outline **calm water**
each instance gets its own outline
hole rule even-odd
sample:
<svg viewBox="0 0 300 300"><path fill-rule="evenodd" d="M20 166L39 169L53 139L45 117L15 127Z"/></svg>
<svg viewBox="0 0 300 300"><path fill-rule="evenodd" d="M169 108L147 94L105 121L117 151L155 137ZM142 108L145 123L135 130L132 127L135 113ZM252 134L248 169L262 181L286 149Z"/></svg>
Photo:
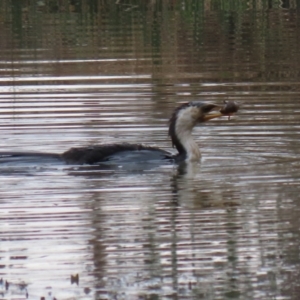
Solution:
<svg viewBox="0 0 300 300"><path fill-rule="evenodd" d="M140 5L138 1L86 1L5 1L0 3L0 151L36 151L60 153L74 146L116 142L139 142L172 150L167 134L168 118L178 103L199 99L219 103L225 100L236 100L242 105L235 118L214 120L195 129L194 136L202 152L202 160L185 173L173 166L106 170L89 166L67 166L46 162L18 162L0 166L0 299L140 299L299 299L300 287L300 187L300 122L300 72L299 68L300 20L298 1L272 1L234 2L229 6L226 1L150 1Z"/></svg>

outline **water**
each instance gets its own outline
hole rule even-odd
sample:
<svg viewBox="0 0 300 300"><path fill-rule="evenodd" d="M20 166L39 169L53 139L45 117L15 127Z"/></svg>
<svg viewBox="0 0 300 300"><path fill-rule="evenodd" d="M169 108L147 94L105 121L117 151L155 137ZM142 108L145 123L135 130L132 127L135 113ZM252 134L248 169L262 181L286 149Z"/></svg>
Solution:
<svg viewBox="0 0 300 300"><path fill-rule="evenodd" d="M68 166L48 161L21 161L0 166L0 279L0 294L3 299L173 299L299 299L299 206L300 148L299 135L300 91L298 66L299 18L297 1L280 4L276 1L238 2L229 7L225 1L208 1L203 4L187 1L116 2L94 1L88 3L60 1L5 1L0 4L1 43L0 48L0 151L35 151L61 153L74 146L119 142L139 142L173 151L167 133L168 118L178 103L201 99L221 104L225 100L239 101L241 110L230 120L225 118L213 120L195 129L194 136L202 152L201 163L184 170L168 165L145 168L102 168L95 166Z"/></svg>

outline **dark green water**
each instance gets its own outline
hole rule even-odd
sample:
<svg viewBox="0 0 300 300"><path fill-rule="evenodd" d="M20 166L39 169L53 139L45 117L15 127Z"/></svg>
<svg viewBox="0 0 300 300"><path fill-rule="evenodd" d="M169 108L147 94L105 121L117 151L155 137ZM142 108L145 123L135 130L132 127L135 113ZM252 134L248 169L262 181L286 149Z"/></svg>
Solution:
<svg viewBox="0 0 300 300"><path fill-rule="evenodd" d="M60 153L74 146L119 142L138 142L172 150L167 133L168 118L178 103L200 99L221 104L226 100L238 101L241 105L239 113L232 119L217 119L195 129L194 137L202 151L202 161L183 174L173 166L104 170L100 168L57 165L46 162L7 164L0 166L0 279L0 298L7 299L131 299L261 299L298 299L300 290L300 218L299 180L300 176L300 83L300 28L300 1L142 1L25 1L11 1L0 2L0 151L36 151Z"/></svg>

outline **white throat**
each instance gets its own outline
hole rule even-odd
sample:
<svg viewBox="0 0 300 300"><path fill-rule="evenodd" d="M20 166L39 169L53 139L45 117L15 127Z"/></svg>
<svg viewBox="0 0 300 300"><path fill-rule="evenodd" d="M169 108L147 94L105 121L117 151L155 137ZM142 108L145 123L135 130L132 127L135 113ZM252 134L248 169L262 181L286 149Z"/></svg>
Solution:
<svg viewBox="0 0 300 300"><path fill-rule="evenodd" d="M197 162L201 159L201 154L198 146L193 139L192 135L192 131L194 127L197 123L197 117L199 113L198 108L193 107L189 107L189 108L180 112L177 117L176 127L175 129L178 139L186 151L187 155L186 161L191 162Z"/></svg>

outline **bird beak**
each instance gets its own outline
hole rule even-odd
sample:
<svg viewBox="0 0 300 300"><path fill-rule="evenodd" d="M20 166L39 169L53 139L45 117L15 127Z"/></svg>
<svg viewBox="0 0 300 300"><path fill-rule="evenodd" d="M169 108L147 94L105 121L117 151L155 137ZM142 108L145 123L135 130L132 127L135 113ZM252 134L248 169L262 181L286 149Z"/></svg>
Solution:
<svg viewBox="0 0 300 300"><path fill-rule="evenodd" d="M215 113L208 114L204 116L204 121L206 121L216 118L223 116L225 115L219 112L217 112Z"/></svg>
<svg viewBox="0 0 300 300"><path fill-rule="evenodd" d="M216 118L217 118L225 115L220 112L221 106L217 105L213 105L215 106L211 109L211 112L210 112L204 116L204 121L206 121ZM215 112L212 112L213 111Z"/></svg>

